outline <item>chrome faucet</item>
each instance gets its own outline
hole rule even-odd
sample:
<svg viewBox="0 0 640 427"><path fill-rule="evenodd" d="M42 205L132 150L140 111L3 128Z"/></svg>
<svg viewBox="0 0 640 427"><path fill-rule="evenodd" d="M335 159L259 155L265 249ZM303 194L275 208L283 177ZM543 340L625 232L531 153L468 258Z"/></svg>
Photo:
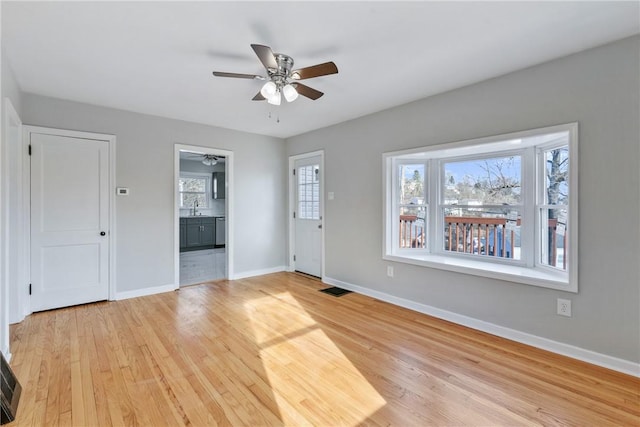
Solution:
<svg viewBox="0 0 640 427"><path fill-rule="evenodd" d="M197 200L195 200L193 206L193 216L196 216L198 204Z"/></svg>

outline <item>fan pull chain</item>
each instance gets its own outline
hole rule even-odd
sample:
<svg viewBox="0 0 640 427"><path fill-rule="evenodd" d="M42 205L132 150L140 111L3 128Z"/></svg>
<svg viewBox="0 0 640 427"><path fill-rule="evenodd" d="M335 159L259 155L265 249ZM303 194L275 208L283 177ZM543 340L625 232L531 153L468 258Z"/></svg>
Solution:
<svg viewBox="0 0 640 427"><path fill-rule="evenodd" d="M279 112L276 117L276 123L280 123L280 119ZM272 113L270 110L268 113L268 118L271 119L272 117Z"/></svg>

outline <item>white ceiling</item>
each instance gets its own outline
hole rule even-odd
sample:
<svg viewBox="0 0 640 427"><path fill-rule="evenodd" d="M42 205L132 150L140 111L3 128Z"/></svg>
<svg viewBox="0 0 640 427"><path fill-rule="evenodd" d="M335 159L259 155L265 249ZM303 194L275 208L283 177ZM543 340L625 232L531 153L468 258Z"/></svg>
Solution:
<svg viewBox="0 0 640 427"><path fill-rule="evenodd" d="M26 92L279 137L289 137L402 104L620 39L640 32L639 2L182 2L2 2L2 45L21 89ZM317 102L301 97L293 103L276 107L250 100L260 89L261 81L212 77L212 70L265 75L264 70L249 44L264 44L295 59L295 69L333 60L338 66L339 74L307 80L303 83L326 93Z"/></svg>

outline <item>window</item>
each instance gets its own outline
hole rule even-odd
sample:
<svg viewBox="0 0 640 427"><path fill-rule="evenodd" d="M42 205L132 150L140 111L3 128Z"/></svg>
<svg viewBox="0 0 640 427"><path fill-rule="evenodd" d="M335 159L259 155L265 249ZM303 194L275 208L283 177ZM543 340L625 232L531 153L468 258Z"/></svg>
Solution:
<svg viewBox="0 0 640 427"><path fill-rule="evenodd" d="M484 158L476 156L462 160L442 160L442 167L445 177L443 188L444 199L439 206L444 229L444 251L466 253L517 260L521 260L521 225L522 200L521 196L522 178L522 156L518 154Z"/></svg>
<svg viewBox="0 0 640 427"><path fill-rule="evenodd" d="M195 206L202 208L209 208L210 181L211 177L209 175L192 173L188 173L182 172L179 179L179 207L185 209L191 209Z"/></svg>
<svg viewBox="0 0 640 427"><path fill-rule="evenodd" d="M391 260L577 292L577 232L577 123L498 136L384 154L386 185L385 236L384 258Z"/></svg>
<svg viewBox="0 0 640 427"><path fill-rule="evenodd" d="M540 251L538 255L542 264L566 270L567 266L567 259L565 255L565 249L567 245L567 223L569 188L568 178L569 152L567 146L558 146L553 148L541 149L539 153L539 161L540 173L545 184L540 186L541 192L538 196L538 203L537 207L541 233L540 238Z"/></svg>
<svg viewBox="0 0 640 427"><path fill-rule="evenodd" d="M299 167L297 171L298 181L298 211L299 219L306 219L319 220L320 218L319 169L319 165L309 165Z"/></svg>
<svg viewBox="0 0 640 427"><path fill-rule="evenodd" d="M397 170L398 174L398 182L399 198L398 203L400 228L398 236L399 240L399 247L404 248L424 248L426 243L427 236L426 223L427 206L426 203L426 182L425 178L426 166L424 163L403 163L399 162Z"/></svg>

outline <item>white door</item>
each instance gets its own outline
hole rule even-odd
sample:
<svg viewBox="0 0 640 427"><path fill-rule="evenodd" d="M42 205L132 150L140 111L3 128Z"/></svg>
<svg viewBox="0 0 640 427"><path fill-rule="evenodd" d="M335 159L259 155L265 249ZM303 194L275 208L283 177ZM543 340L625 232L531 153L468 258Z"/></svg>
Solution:
<svg viewBox="0 0 640 427"><path fill-rule="evenodd" d="M105 141L64 136L32 133L30 138L31 150L31 280L32 290L31 311L38 311L108 299L109 277L109 193L109 142Z"/></svg>
<svg viewBox="0 0 640 427"><path fill-rule="evenodd" d="M310 158L299 159L294 162L295 195L295 259L295 270L300 272L319 277L322 273L322 228L321 205L322 201L321 156L308 157Z"/></svg>

